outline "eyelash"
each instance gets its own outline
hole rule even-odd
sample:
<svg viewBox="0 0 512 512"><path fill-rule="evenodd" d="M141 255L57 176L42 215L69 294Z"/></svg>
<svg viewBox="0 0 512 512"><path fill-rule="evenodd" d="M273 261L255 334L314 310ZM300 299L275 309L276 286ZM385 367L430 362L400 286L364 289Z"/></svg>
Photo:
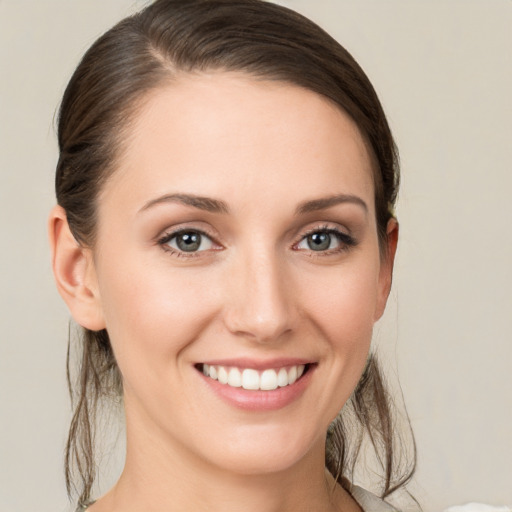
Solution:
<svg viewBox="0 0 512 512"><path fill-rule="evenodd" d="M311 235L318 233L333 235L337 238L340 245L333 249L322 251L317 251L309 250L309 256L313 258L318 257L326 257L345 252L356 246L358 243L354 237L334 227L329 227L329 225L323 225L312 229L303 234L299 242L293 245L297 245Z"/></svg>
<svg viewBox="0 0 512 512"><path fill-rule="evenodd" d="M206 251L187 252L176 250L168 245L171 240L181 234L186 233L196 233L208 238L216 245L221 245L217 243L212 235L203 230L195 228L182 228L164 234L157 242L162 248L165 251L176 257L190 258L199 257L203 255L201 253ZM212 249L215 250L220 250L218 249Z"/></svg>
<svg viewBox="0 0 512 512"><path fill-rule="evenodd" d="M337 239L340 245L333 249L322 251L309 251L309 256L313 258L329 256L347 251L359 244L352 236L338 229L324 225L309 230L303 234L298 242L294 244L294 248L309 236L319 233L334 235ZM202 256L202 252L208 251L200 251L188 252L176 250L168 245L171 240L181 234L189 232L196 233L209 238L213 244L219 245L212 235L203 230L195 228L184 228L166 233L156 241L165 251L176 257L192 258ZM296 249L302 251L302 249Z"/></svg>

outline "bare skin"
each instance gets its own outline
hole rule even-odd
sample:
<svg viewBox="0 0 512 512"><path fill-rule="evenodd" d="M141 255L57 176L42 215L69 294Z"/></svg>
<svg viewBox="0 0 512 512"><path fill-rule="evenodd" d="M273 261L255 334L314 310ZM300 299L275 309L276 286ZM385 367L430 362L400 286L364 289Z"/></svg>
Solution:
<svg viewBox="0 0 512 512"><path fill-rule="evenodd" d="M360 507L324 470L325 431L354 389L367 360L374 322L383 314L390 286L398 229L394 220L388 224L389 245L382 254L377 235L371 162L358 128L342 111L312 92L288 84L259 81L238 73L214 73L184 77L152 93L139 111L116 170L99 195L97 240L94 248L79 248L70 235L64 212L56 206L49 220L57 284L77 323L94 330L107 328L123 378L127 434L127 453L124 471L115 487L88 509L92 512L223 512L360 511ZM265 400L254 400L251 391L236 391L200 371L207 364L230 367L290 367L290 358L306 363L303 379L264 396L277 396L275 404L267 408ZM184 250L192 232L198 243Z"/></svg>
<svg viewBox="0 0 512 512"><path fill-rule="evenodd" d="M310 479L307 487L297 488L297 481L302 480L301 475L268 475L263 478L233 479L223 474L214 475L200 491L194 487L197 475L193 476L189 483L180 489L159 490L148 499L145 493L133 492L147 483L122 480L100 500L86 510L93 512L127 511L126 512L162 510L159 496L160 492L174 492L174 503L168 510L175 511L183 510L198 511L221 510L228 512L243 510L249 512L257 512L261 510L268 512L278 512L284 510L294 510L300 512L362 512L362 510L352 497L340 486L335 483L331 475L326 470L324 477L317 482ZM293 493L284 494L283 489L291 489ZM170 471L169 479L173 478L175 471ZM137 501L127 499L131 494ZM138 501L137 496L146 496ZM179 475L180 481L184 475ZM150 483L150 487L155 487Z"/></svg>

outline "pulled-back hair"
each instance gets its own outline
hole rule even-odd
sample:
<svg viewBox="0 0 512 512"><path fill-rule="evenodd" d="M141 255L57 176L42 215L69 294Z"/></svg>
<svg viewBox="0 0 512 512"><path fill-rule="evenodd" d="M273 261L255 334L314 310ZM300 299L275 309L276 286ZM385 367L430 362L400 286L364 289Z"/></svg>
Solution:
<svg viewBox="0 0 512 512"><path fill-rule="evenodd" d="M181 74L214 71L231 71L242 72L259 79L280 81L304 87L330 100L353 119L366 143L373 166L376 218L382 257L386 257L386 228L397 196L399 177L397 150L381 105L368 78L349 53L324 31L308 19L286 8L259 0L158 0L142 11L123 20L98 39L86 53L69 82L60 107L58 130L60 155L56 172L56 193L58 203L64 208L71 231L82 246L94 247L98 197L104 183L114 171L127 139L129 128L149 92L172 81ZM329 428L326 449L326 467L346 489L353 477L365 432L373 447L382 473L381 496L387 496L411 478L415 464L415 453L403 464L402 445L394 425L390 401L375 356L370 356L360 382L342 412ZM89 499L96 474L94 446L97 406L103 399L122 395L122 380L106 329L97 332L84 329L79 337L80 357L77 376L72 375L68 350L68 377L74 408L67 445L65 461L68 493L77 490L81 503Z"/></svg>

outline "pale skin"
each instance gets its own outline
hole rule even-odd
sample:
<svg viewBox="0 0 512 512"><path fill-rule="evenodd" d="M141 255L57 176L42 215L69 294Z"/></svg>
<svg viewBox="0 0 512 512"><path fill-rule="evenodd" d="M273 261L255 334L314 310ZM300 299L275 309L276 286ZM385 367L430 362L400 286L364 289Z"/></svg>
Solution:
<svg viewBox="0 0 512 512"><path fill-rule="evenodd" d="M107 329L122 374L127 431L127 456L123 474L114 488L89 508L91 512L189 511L230 512L360 511L358 504L324 471L325 430L355 388L367 359L373 326L383 313L390 287L399 226L392 219L387 226L389 244L381 250L377 236L371 161L357 126L337 107L311 91L280 82L260 81L242 74L220 72L184 76L151 93L140 108L115 171L100 193L95 247L80 247L70 233L64 210L56 206L50 215L50 235L56 284L77 323L92 330ZM287 405L273 410L245 410L214 393L197 367L205 362L235 358L261 362L290 357L309 361L311 370L304 391ZM175 231L186 229L201 241L187 253ZM322 235L327 245L311 246L311 236Z"/></svg>

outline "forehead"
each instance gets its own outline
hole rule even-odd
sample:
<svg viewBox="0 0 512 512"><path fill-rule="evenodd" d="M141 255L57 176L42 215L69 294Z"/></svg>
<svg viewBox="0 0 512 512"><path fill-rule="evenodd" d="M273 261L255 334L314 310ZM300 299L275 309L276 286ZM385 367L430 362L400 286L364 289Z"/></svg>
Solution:
<svg viewBox="0 0 512 512"><path fill-rule="evenodd" d="M364 142L356 125L341 109L325 98L307 89L277 81L259 80L243 74L217 72L201 74L184 75L152 92L141 102L131 125L115 171L104 191L125 189L132 199L142 202L164 192L182 192L246 202L255 198L275 199L284 193L291 200L303 200L305 194L313 197L339 193L356 193L373 199L373 180L370 159Z"/></svg>

